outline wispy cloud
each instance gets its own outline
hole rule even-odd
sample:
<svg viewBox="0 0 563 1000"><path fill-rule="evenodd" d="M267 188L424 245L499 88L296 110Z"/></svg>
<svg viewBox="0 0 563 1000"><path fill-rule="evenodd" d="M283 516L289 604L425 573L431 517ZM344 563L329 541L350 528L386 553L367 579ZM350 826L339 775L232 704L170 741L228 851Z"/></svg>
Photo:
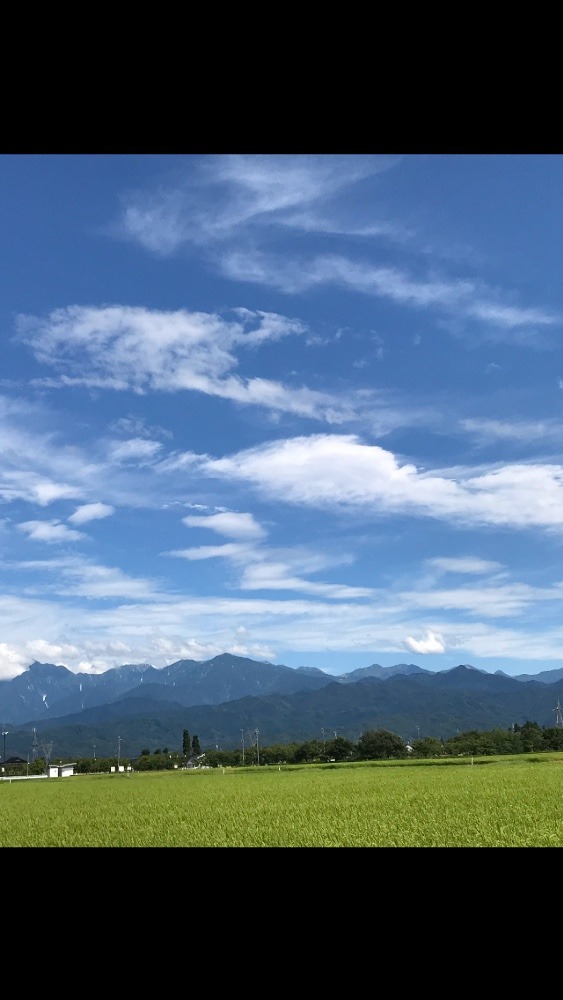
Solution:
<svg viewBox="0 0 563 1000"><path fill-rule="evenodd" d="M266 533L250 514L225 512L207 517L191 516L183 518L183 522L189 527L209 527L216 532L241 540L213 546L201 546L172 550L161 554L191 561L220 558L228 560L238 574L238 582L232 584L242 590L270 590L291 591L337 599L350 599L374 596L373 588L358 587L337 583L312 582L297 573L317 573L331 566L353 562L352 556L328 556L297 547L290 551L271 548L260 544Z"/></svg>
<svg viewBox="0 0 563 1000"><path fill-rule="evenodd" d="M165 587L156 581L127 574L117 567L103 565L80 555L65 556L59 558L15 561L10 564L14 571L33 574L34 579L42 578L42 586L45 592L68 597L70 583L73 597L91 600L112 600L116 598L139 601L177 599L172 595L167 595Z"/></svg>
<svg viewBox="0 0 563 1000"><path fill-rule="evenodd" d="M469 556L465 557L436 557L428 560L428 564L444 572L475 575L487 574L502 569L502 565L495 561Z"/></svg>
<svg viewBox="0 0 563 1000"><path fill-rule="evenodd" d="M247 598L191 595L187 598L150 592L149 581L128 580L105 566L92 580L92 565L69 558L28 562L29 573L51 572L59 599L40 598L0 595L0 629L11 638L0 646L0 676L14 676L36 658L65 663L70 669L98 671L126 662L149 662L158 667L184 657L202 660L224 651L279 662L279 649L293 648L304 652L326 650L328 663L332 651L354 651L372 655L374 649L400 656L404 649L420 655L453 651L467 663L474 657L514 657L522 663L561 659L563 632L557 613L562 591L555 588L529 589L525 621L503 627L478 615L479 590L473 592L473 606L458 601L456 617L441 612L444 605L427 609L431 619L417 602L421 595L413 591L387 593L383 590L361 599L311 591L304 599ZM545 590L554 605L553 624L545 616ZM493 589L480 595L482 609L494 596ZM104 602L119 592L127 603ZM474 610L473 620L464 617L467 610ZM270 582L276 583L275 568ZM284 572L277 581L284 584Z"/></svg>
<svg viewBox="0 0 563 1000"><path fill-rule="evenodd" d="M73 542L83 540L89 536L70 528L56 520L43 521L31 520L29 521L20 523L16 526L21 532L25 533L30 540L45 542L49 544L53 544L61 542Z"/></svg>
<svg viewBox="0 0 563 1000"><path fill-rule="evenodd" d="M561 421L554 419L530 421L520 420L498 420L479 418L465 418L460 420L460 426L471 435L480 443L496 441L511 441L521 443L540 442L551 443L560 441L563 433L563 425Z"/></svg>
<svg viewBox="0 0 563 1000"><path fill-rule="evenodd" d="M245 540L257 540L266 536L266 531L255 519L251 513L231 512L223 512L205 516L189 515L183 518L183 523L190 527L207 528L217 533L230 537Z"/></svg>
<svg viewBox="0 0 563 1000"><path fill-rule="evenodd" d="M146 249L166 257L184 247L206 249L209 264L230 280L263 285L294 295L325 284L380 298L413 309L439 311L454 321L465 320L477 325L483 338L541 347L540 331L561 324L561 317L540 306L519 305L514 289L504 291L473 278L435 274L429 261L434 256L412 227L401 219L391 219L380 189L381 179L390 174L404 161L400 156L291 154L287 155L232 155L188 158L184 177L178 167L176 178L151 191L138 191L125 197L122 215L114 227L114 234L140 243ZM319 254L315 242L291 241L292 234L321 234L354 238L363 258L340 254ZM419 273L382 262L381 245L408 247L412 254L418 246ZM272 252L272 230L287 236L290 242ZM370 186L367 200L355 197L358 187L369 180Z"/></svg>
<svg viewBox="0 0 563 1000"><path fill-rule="evenodd" d="M110 432L127 435L127 439L136 438L146 438L150 439L161 438L173 438L172 432L166 428L157 425L153 427L145 418L130 414L128 416L119 418L110 424L109 428Z"/></svg>
<svg viewBox="0 0 563 1000"><path fill-rule="evenodd" d="M111 441L108 445L108 457L111 462L120 463L127 463L131 462L136 463L148 459L152 459L155 455L162 447L160 442L149 440L142 438L136 438L123 441Z"/></svg>
<svg viewBox="0 0 563 1000"><path fill-rule="evenodd" d="M252 549L241 543L233 543L211 546L202 546L171 550L162 554L173 557L182 558L191 561L198 561L213 558L240 558L252 555Z"/></svg>
<svg viewBox="0 0 563 1000"><path fill-rule="evenodd" d="M67 443L61 430L49 432L44 429L56 422L51 412L40 406L30 407L25 414L14 411L6 415L0 430L0 501L17 506L20 501L33 506L45 507L56 504L60 507L66 501L74 501L69 523L80 523L76 501L82 501L81 507L95 511L103 508L89 507L90 503L101 503L106 507L149 504L155 503L158 488L141 479L138 469L150 459L112 462L105 438L85 440L80 446Z"/></svg>
<svg viewBox="0 0 563 1000"><path fill-rule="evenodd" d="M115 235L140 243L145 249L166 257L184 246L210 246L246 232L250 234L275 225L298 231L344 233L356 231L363 235L394 235L395 227L386 220L365 220L351 224L349 216L341 220L337 198L341 192L348 191L365 178L386 172L400 161L400 157L341 155L245 155L235 154L198 158L190 157L185 174L155 190L134 192L124 196L121 216L112 229ZM404 237L403 228L396 227Z"/></svg>
<svg viewBox="0 0 563 1000"><path fill-rule="evenodd" d="M513 616L522 613L529 614L532 607L541 604L545 606L546 602L560 602L563 597L563 585L559 584L544 588L533 587L527 584L498 582L477 588L463 587L458 588L402 591L401 598L410 609L418 608L442 610L455 610L474 617L494 619Z"/></svg>
<svg viewBox="0 0 563 1000"><path fill-rule="evenodd" d="M282 590L308 594L340 600L348 600L371 597L375 594L372 588L352 586L339 584L313 582L292 574L290 564L265 561L248 565L244 569L240 584L242 590Z"/></svg>
<svg viewBox="0 0 563 1000"><path fill-rule="evenodd" d="M341 256L293 257L286 253L282 259L256 251L235 250L224 255L222 265L224 274L234 280L257 283L280 289L290 294L296 294L321 285L335 285L368 295L386 299L409 308L437 310L449 315L479 322L491 331L496 330L495 338L499 339L499 331L513 331L522 328L533 329L560 325L562 318L540 307L518 307L509 302L503 302L499 292L473 280L429 277L425 279L415 278L399 268L382 266ZM499 368L494 362L491 367Z"/></svg>
<svg viewBox="0 0 563 1000"><path fill-rule="evenodd" d="M99 502L85 504L77 508L75 512L66 519L70 524L82 524L87 523L93 520L102 519L111 515L116 511L113 506Z"/></svg>
<svg viewBox="0 0 563 1000"><path fill-rule="evenodd" d="M74 306L56 311L44 320L22 315L17 319L18 337L31 348L38 360L61 371L58 377L34 381L52 386L79 385L119 390L127 388L141 394L157 390L170 392L190 390L248 405L258 405L273 410L340 423L355 416L350 402L304 387L295 389L264 378L244 378L231 373L238 363L236 351L287 336L305 334L306 328L301 322L270 313L236 310L236 318L230 320L215 314L191 313L187 311L163 312L117 306L99 309ZM145 455L159 445L136 438L133 444L121 443L114 446L116 454L126 454L128 446Z"/></svg>

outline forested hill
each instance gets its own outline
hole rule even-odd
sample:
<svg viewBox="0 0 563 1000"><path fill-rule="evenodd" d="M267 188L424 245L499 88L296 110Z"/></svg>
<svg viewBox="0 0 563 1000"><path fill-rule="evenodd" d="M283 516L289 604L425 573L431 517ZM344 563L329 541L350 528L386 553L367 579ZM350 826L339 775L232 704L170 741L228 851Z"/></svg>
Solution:
<svg viewBox="0 0 563 1000"><path fill-rule="evenodd" d="M563 701L563 679L551 684L534 681L522 682L499 673L489 674L461 665L449 671L398 674L387 679L367 678L346 685L332 679L317 689L249 696L217 704L185 706L173 700L153 696L153 685L143 686L144 698L139 690L109 703L53 719L38 718L11 729L9 739L10 752L26 757L33 738L52 741L59 756L86 756L96 744L99 753L113 754L119 737L125 753L134 758L146 747L164 746L179 748L184 728L198 735L202 747L239 747L242 734L259 731L261 740L269 743L301 741L319 737L321 733L337 733L354 741L367 729L385 728L407 741L428 736L445 739L463 731L505 728L533 721L542 726L555 725L557 704Z"/></svg>

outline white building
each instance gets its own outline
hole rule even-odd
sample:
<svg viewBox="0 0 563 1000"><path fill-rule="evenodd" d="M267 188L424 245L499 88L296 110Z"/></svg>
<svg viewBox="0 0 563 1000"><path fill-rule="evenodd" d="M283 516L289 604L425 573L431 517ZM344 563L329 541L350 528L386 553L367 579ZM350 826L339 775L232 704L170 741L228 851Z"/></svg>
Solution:
<svg viewBox="0 0 563 1000"><path fill-rule="evenodd" d="M74 776L74 767L76 766L76 762L72 763L58 764L49 764L48 769L48 777L57 777Z"/></svg>

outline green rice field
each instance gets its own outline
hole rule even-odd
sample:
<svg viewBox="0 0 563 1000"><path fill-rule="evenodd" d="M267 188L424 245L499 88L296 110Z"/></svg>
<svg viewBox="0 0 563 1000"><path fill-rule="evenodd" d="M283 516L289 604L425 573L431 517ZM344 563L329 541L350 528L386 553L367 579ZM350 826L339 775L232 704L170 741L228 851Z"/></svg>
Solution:
<svg viewBox="0 0 563 1000"><path fill-rule="evenodd" d="M355 765L312 765L190 771L139 772L0 781L0 847L535 847L563 847L563 755L547 754L535 757L483 758L453 762L372 762Z"/></svg>

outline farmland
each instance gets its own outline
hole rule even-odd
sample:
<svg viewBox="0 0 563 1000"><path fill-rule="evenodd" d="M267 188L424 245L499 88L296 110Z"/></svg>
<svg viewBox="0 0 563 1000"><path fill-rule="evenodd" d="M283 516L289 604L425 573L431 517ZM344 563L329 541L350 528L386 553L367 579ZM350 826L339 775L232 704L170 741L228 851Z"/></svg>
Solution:
<svg viewBox="0 0 563 1000"><path fill-rule="evenodd" d="M482 758L433 762L377 762L337 765L314 765L187 771L82 775L57 779L3 780L0 784L0 847L556 847L563 846L563 754L547 754L497 758Z"/></svg>

